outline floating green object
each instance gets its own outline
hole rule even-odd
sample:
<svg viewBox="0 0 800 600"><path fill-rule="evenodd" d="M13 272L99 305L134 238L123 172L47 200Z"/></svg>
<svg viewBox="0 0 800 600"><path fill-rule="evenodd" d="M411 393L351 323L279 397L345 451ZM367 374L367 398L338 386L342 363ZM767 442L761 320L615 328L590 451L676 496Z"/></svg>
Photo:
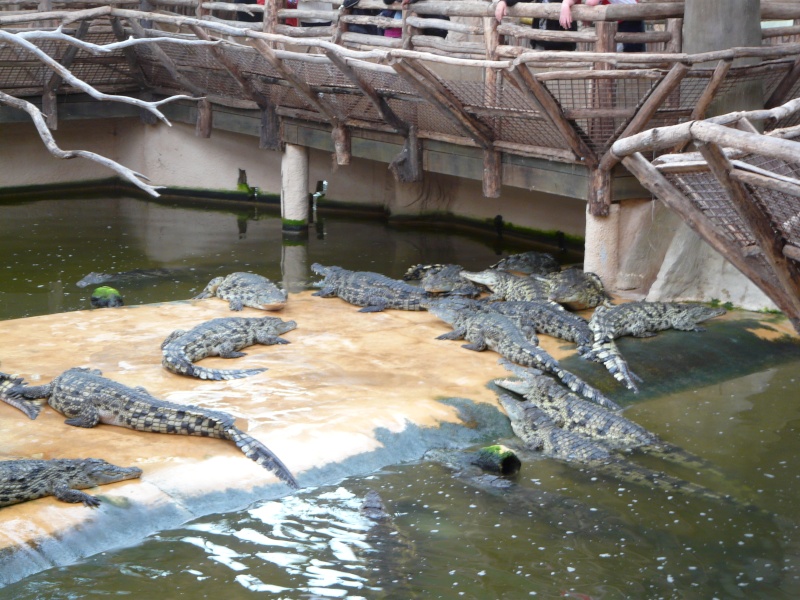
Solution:
<svg viewBox="0 0 800 600"><path fill-rule="evenodd" d="M513 475L519 472L521 466L521 462L514 451L503 445L492 445L477 450L470 462L486 471L497 473L504 475Z"/></svg>
<svg viewBox="0 0 800 600"><path fill-rule="evenodd" d="M97 308L124 306L124 301L119 291L114 288L107 286L102 286L95 289L92 294L90 300L92 307Z"/></svg>

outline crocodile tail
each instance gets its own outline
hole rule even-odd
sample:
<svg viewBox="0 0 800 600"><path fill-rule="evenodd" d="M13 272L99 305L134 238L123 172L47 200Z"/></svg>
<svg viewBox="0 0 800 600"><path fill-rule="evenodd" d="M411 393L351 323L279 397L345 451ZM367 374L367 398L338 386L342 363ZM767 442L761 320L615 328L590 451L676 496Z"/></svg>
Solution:
<svg viewBox="0 0 800 600"><path fill-rule="evenodd" d="M184 356L165 355L162 361L162 365L168 370L177 374L198 378L204 380L212 380L216 381L238 379L248 377L266 371L266 368L243 369L211 369L198 366L193 363Z"/></svg>
<svg viewBox="0 0 800 600"><path fill-rule="evenodd" d="M213 380L217 381L238 379L247 377L261 373L267 370L266 368L240 369L224 370L210 369L193 365L185 374L194 377L205 380Z"/></svg>
<svg viewBox="0 0 800 600"><path fill-rule="evenodd" d="M556 370L552 371L568 388L603 407L615 410L620 410L620 406L608 398L598 390L585 382L575 375L565 370L559 368Z"/></svg>
<svg viewBox="0 0 800 600"><path fill-rule="evenodd" d="M626 361L622 356L613 340L596 343L585 357L602 364L616 380L635 392L639 391L635 381L641 381L641 379L631 371Z"/></svg>
<svg viewBox="0 0 800 600"><path fill-rule="evenodd" d="M229 439L233 441L242 451L246 456L264 468L275 473L277 477L283 481L292 488L297 489L300 487L296 479L288 469L278 457L262 443L251 436L235 427L230 426L226 430Z"/></svg>

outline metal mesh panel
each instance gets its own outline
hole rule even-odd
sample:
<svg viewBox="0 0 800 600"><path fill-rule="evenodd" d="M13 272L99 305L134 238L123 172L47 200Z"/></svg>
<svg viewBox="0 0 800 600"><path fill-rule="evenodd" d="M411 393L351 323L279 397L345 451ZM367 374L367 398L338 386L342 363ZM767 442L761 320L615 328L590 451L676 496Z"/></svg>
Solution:
<svg viewBox="0 0 800 600"><path fill-rule="evenodd" d="M742 247L753 245L755 241L746 225L732 206L727 194L711 172L699 173L666 174L667 179L688 198L692 201L694 205L706 215L714 225L715 230Z"/></svg>
<svg viewBox="0 0 800 600"><path fill-rule="evenodd" d="M779 232L786 241L800 247L800 198L786 193L758 186L747 185L749 190L770 219L774 229ZM784 176L800 179L800 163L789 163L783 160L755 155L751 155L741 159L745 162Z"/></svg>

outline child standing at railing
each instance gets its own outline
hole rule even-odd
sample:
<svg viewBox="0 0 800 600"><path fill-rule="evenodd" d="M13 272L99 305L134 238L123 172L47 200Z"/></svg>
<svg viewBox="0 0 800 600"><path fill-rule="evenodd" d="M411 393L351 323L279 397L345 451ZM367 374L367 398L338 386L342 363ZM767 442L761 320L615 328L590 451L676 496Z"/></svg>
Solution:
<svg viewBox="0 0 800 600"><path fill-rule="evenodd" d="M559 21L563 28L569 28L572 24L572 18L571 9L573 5L582 3L582 0L563 0ZM619 21L618 28L618 32L635 33L644 33L644 21ZM637 4L639 0L585 0L584 3L588 6L592 6L614 4ZM645 44L641 43L625 43L618 45L617 51L630 52L646 52Z"/></svg>

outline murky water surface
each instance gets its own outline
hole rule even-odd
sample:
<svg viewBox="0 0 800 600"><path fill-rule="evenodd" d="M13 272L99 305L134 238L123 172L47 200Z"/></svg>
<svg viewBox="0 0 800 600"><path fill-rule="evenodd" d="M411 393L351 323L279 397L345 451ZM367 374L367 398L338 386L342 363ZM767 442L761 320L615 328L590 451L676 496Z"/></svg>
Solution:
<svg viewBox="0 0 800 600"><path fill-rule="evenodd" d="M363 477L350 478L279 500L255 504L237 512L209 516L151 537L133 547L103 553L77 564L44 572L0 590L0 597L16 599L110 597L157 598L578 598L800 598L800 430L800 351L796 344L782 343L767 358L774 366L749 368L746 337L731 338L727 352L742 371L718 381L641 397L629 405L625 415L716 466L698 473L651 456L632 456L633 461L696 482L732 498L728 502L650 488L524 453L522 471L503 486L437 460L400 465ZM3 263L0 317L7 318L86 308L91 287L80 289L74 283L90 272L171 267L175 274L118 285L128 304L183 299L197 293L210 277L233 270L253 270L278 280L285 276L287 256L278 221L252 207L199 211L129 200L38 202L0 208L0 234ZM389 229L378 223L331 217L311 235L305 248L308 260L399 275L416 262L456 262L473 269L496 261L493 243L452 234ZM675 334L647 340L651 352L672 353L678 335L695 345L727 339L724 327L711 323L709 337ZM370 488L379 492L392 519L373 522L358 512L361 501Z"/></svg>

